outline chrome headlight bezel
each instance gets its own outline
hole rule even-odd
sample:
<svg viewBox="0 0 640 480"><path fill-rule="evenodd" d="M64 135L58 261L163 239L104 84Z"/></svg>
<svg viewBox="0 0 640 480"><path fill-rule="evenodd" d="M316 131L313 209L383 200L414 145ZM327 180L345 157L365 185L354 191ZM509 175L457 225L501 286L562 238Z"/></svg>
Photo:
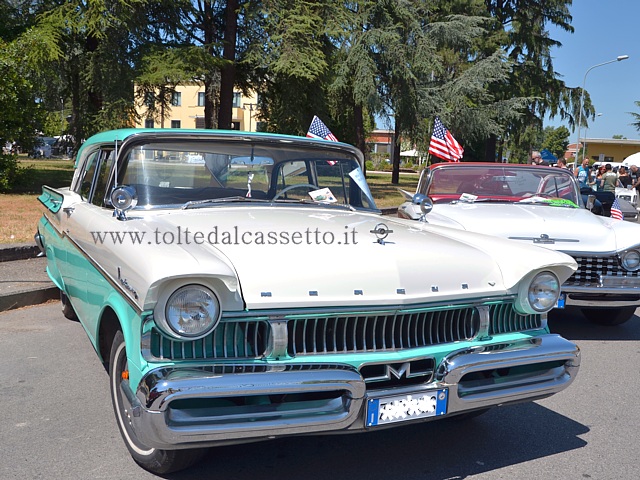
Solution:
<svg viewBox="0 0 640 480"><path fill-rule="evenodd" d="M630 249L619 253L619 257L620 265L627 271L634 272L640 270L640 251L634 249Z"/></svg>
<svg viewBox="0 0 640 480"><path fill-rule="evenodd" d="M522 314L539 314L548 312L555 307L560 296L561 292L561 285L557 276L552 271L542 271L532 276L529 281L524 281L521 286L516 304L516 310Z"/></svg>
<svg viewBox="0 0 640 480"><path fill-rule="evenodd" d="M164 301L159 304L154 316L156 323L167 335L180 340L196 340L205 337L217 327L221 317L221 310L219 298L210 288L197 284L188 284L179 287L164 297ZM188 318L195 315L203 315L200 320ZM195 322L190 324L180 325L180 321Z"/></svg>

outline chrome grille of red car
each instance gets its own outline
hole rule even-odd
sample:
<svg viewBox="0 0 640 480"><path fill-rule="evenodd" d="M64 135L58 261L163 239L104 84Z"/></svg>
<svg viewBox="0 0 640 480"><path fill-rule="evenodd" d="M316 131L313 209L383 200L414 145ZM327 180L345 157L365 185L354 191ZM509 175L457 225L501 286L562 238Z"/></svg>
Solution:
<svg viewBox="0 0 640 480"><path fill-rule="evenodd" d="M578 265L576 272L566 281L564 285L575 286L599 286L599 279L600 275L639 277L640 272L626 272L620 265L617 255L605 256L607 257L585 256L573 256Z"/></svg>

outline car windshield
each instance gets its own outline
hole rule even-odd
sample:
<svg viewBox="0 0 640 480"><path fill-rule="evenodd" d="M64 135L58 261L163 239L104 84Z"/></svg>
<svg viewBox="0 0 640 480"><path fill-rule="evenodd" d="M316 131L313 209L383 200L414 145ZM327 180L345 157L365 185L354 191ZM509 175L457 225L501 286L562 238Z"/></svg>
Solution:
<svg viewBox="0 0 640 480"><path fill-rule="evenodd" d="M457 201L474 202L514 202L576 207L582 203L572 174L567 170L557 168L533 167L485 166L453 165L449 167L437 168L432 171L429 178L426 193L436 203Z"/></svg>
<svg viewBox="0 0 640 480"><path fill-rule="evenodd" d="M118 183L135 187L138 197L138 207L145 208L174 206L182 208L199 208L234 202L248 202L276 204L296 203L371 209L376 207L356 157L348 151L335 148L330 149L319 146L253 141L217 141L161 142L138 145L126 152L123 161L119 162Z"/></svg>

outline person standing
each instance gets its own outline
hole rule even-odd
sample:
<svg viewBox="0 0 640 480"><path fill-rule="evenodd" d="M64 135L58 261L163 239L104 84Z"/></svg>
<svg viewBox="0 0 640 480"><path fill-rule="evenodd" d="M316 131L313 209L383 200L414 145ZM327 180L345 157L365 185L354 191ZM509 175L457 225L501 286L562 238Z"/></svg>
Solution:
<svg viewBox="0 0 640 480"><path fill-rule="evenodd" d="M557 160L556 167L563 169L567 169L566 159L562 158L560 158Z"/></svg>
<svg viewBox="0 0 640 480"><path fill-rule="evenodd" d="M602 175L602 191L606 192L610 192L615 194L615 189L619 184L618 177L616 173L612 171L612 165L608 163L605 166L604 172Z"/></svg>
<svg viewBox="0 0 640 480"><path fill-rule="evenodd" d="M574 174L577 178L581 189L585 188L586 189L590 188L589 173L589 161L587 157L583 157L581 165L574 170Z"/></svg>
<svg viewBox="0 0 640 480"><path fill-rule="evenodd" d="M639 195L640 195L640 170L637 165L631 165L629 169L629 177L630 175L632 181L631 183L632 187L636 189L637 190Z"/></svg>
<svg viewBox="0 0 640 480"><path fill-rule="evenodd" d="M620 166L618 170L618 180L619 180L622 187L627 188L631 185L633 181L631 177L624 166Z"/></svg>

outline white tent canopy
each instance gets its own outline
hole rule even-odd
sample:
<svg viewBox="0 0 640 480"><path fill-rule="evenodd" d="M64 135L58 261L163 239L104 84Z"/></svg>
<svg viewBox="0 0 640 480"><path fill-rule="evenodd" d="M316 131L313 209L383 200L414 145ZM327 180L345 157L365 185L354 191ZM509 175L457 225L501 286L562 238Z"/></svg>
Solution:
<svg viewBox="0 0 640 480"><path fill-rule="evenodd" d="M419 157L421 156L419 152L415 149L411 149L400 153L400 156L411 157Z"/></svg>
<svg viewBox="0 0 640 480"><path fill-rule="evenodd" d="M640 152L637 152L631 155L630 155L622 162L625 167L628 167L632 165L636 165L640 167Z"/></svg>

